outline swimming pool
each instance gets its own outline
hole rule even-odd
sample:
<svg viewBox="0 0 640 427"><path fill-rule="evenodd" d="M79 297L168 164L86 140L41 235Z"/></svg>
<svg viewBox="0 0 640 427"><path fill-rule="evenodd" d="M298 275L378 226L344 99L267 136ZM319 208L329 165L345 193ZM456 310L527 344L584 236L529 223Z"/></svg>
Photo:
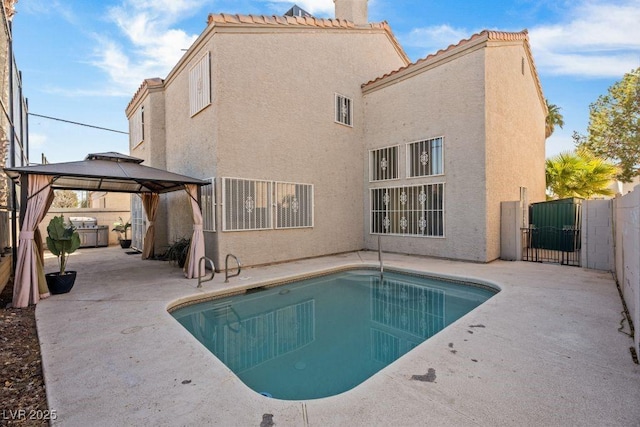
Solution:
<svg viewBox="0 0 640 427"><path fill-rule="evenodd" d="M349 270L273 287L251 290L243 294L195 304L175 310L171 315L252 389L267 396L287 400L313 399L335 395L353 388L494 295L498 290L488 286L385 271L382 281L379 272L372 270Z"/></svg>

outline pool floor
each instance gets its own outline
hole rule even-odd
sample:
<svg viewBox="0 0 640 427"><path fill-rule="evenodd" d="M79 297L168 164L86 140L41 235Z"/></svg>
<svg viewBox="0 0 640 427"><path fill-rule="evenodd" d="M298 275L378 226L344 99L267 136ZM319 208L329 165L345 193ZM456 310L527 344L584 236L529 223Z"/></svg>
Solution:
<svg viewBox="0 0 640 427"><path fill-rule="evenodd" d="M380 273L373 270L351 270L212 301L200 303L174 311L172 315L246 384L256 392L279 399L298 400L327 397L350 390L494 295L496 290L427 278L387 272L381 280Z"/></svg>

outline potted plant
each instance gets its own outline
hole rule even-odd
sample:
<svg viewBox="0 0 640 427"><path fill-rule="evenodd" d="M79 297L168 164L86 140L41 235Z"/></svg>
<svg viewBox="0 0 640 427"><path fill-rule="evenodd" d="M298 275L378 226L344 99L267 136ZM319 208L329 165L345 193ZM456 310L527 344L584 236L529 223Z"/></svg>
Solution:
<svg viewBox="0 0 640 427"><path fill-rule="evenodd" d="M181 268L183 268L185 264L189 249L191 240L186 238L182 238L175 241L167 250L163 257L164 259L169 261L169 262L177 265Z"/></svg>
<svg viewBox="0 0 640 427"><path fill-rule="evenodd" d="M128 221L125 223L120 216L119 218L119 222L114 223L114 227L112 231L119 233L118 239L120 243L121 248L125 249L131 247L131 239L128 239L128 229L131 228L131 223ZM124 238L121 237L124 235Z"/></svg>
<svg viewBox="0 0 640 427"><path fill-rule="evenodd" d="M52 218L47 228L48 235L46 239L47 247L58 258L59 272L45 274L48 287L52 294L59 294L69 292L75 283L76 275L76 271L66 271L66 265L68 260L68 256L77 250L81 245L79 234L72 225L65 223L63 214Z"/></svg>

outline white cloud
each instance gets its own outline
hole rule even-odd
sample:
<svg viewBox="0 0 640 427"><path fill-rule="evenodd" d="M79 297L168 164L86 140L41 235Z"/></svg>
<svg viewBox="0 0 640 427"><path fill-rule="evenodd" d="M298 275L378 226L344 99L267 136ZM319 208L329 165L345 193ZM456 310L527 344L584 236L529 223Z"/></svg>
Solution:
<svg viewBox="0 0 640 427"><path fill-rule="evenodd" d="M595 1L584 0L578 3L565 21L550 25L538 26L530 29L530 41L537 67L541 73L587 77L619 77L640 65L640 0L627 0L615 2L599 0Z"/></svg>
<svg viewBox="0 0 640 427"><path fill-rule="evenodd" d="M530 42L538 70L541 74L562 75L587 78L618 78L640 65L640 0L580 0L568 4L565 17L554 24L533 26L529 31ZM420 57L436 52L469 37L481 29L454 28L447 24L413 29L410 33L399 36L402 45L420 53ZM513 31L507 27L499 30Z"/></svg>
<svg viewBox="0 0 640 427"><path fill-rule="evenodd" d="M429 54L437 52L438 50L447 48L450 44L457 44L461 40L467 38L472 34L469 30L452 27L448 25L440 25L413 29L408 35L401 37L402 45L408 47L417 48L424 51L423 57Z"/></svg>
<svg viewBox="0 0 640 427"><path fill-rule="evenodd" d="M124 0L120 5L109 9L107 19L115 24L119 32L126 37L126 44L105 36L96 34L97 46L92 64L103 70L108 76L112 86L105 91L109 95L132 95L145 78L158 77L164 78L166 75L196 38L197 34L189 34L179 29L172 28L178 21L196 12L204 4L206 0Z"/></svg>

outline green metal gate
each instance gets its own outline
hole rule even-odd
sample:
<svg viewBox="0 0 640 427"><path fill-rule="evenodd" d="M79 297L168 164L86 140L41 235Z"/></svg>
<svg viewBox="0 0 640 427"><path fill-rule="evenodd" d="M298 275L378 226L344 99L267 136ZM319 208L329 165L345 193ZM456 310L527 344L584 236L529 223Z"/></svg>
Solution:
<svg viewBox="0 0 640 427"><path fill-rule="evenodd" d="M559 263L565 265L580 266L582 198L569 198L531 204L529 208L529 228L522 228L523 261Z"/></svg>

